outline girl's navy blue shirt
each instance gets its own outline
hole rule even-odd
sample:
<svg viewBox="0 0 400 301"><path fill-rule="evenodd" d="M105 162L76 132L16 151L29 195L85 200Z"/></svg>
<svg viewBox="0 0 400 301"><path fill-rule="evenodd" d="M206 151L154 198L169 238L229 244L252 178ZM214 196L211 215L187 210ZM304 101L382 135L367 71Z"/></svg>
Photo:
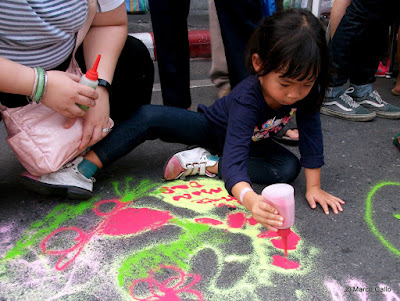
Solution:
<svg viewBox="0 0 400 301"><path fill-rule="evenodd" d="M323 141L319 111L313 113L307 112L297 105L303 101L310 101L309 97L291 106L283 106L278 110L272 110L266 102L263 96L260 82L257 75L250 75L232 90L230 94L218 100L210 106L199 105L198 111L204 113L207 118L214 126L223 146L222 178L229 193L234 185L242 181L251 184L247 171L247 159L249 155L250 145L262 139L270 138L282 128L296 112L297 125L299 132L299 148L301 156L300 161L301 165L306 168L318 168L324 165L323 148Z"/></svg>

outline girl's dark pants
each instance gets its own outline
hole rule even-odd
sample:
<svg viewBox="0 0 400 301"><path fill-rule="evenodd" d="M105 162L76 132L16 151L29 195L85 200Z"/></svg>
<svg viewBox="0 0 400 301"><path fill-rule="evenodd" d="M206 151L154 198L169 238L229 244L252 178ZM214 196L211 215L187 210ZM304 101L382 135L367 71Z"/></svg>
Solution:
<svg viewBox="0 0 400 301"><path fill-rule="evenodd" d="M92 149L97 155L105 166L108 164L127 154L146 140L153 140L158 138L166 142L180 143L190 145L196 145L211 149L221 154L223 149L223 138L217 136L216 131L211 122L210 123L203 113L190 111L185 109L167 106L145 105L136 112L128 119L122 123L116 128L104 139L95 145ZM266 139L259 142L252 142L250 148L250 157L248 160L248 173L251 181L266 185L279 182L291 182L296 178L300 170L300 163L296 156L288 150L271 139ZM222 177L223 156L219 162L219 177Z"/></svg>

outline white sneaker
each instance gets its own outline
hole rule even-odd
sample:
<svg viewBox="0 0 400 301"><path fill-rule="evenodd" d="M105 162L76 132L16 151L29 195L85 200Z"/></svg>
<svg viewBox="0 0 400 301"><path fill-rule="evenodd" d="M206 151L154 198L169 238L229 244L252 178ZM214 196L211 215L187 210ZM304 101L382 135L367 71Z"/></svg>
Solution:
<svg viewBox="0 0 400 301"><path fill-rule="evenodd" d="M209 177L215 177L216 175L207 171L206 167L214 166L218 162L218 158L214 156L209 152L203 148L198 147L190 150L180 152L172 156L170 160L167 163L164 172L164 180L172 180L185 177L189 175L206 175Z"/></svg>
<svg viewBox="0 0 400 301"><path fill-rule="evenodd" d="M62 196L67 197L70 199L87 199L93 196L92 195L94 178L87 179L78 169L78 165L83 159L83 157L78 157L73 161L68 163L59 170L55 172L38 177L33 176L28 173L23 173L22 176L29 188L41 194Z"/></svg>

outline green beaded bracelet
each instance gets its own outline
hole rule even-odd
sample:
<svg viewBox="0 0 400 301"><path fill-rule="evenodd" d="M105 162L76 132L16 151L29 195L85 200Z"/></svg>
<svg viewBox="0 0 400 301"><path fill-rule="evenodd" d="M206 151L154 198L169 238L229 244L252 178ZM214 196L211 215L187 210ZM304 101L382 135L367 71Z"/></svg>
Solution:
<svg viewBox="0 0 400 301"><path fill-rule="evenodd" d="M38 102L41 102L45 95L47 90L47 83L48 79L46 71L44 71L44 85L42 94Z"/></svg>
<svg viewBox="0 0 400 301"><path fill-rule="evenodd" d="M29 97L29 102L33 101L33 99L36 93L38 80L38 73L36 68L33 68L34 72L34 76L35 76L34 82L31 94Z"/></svg>

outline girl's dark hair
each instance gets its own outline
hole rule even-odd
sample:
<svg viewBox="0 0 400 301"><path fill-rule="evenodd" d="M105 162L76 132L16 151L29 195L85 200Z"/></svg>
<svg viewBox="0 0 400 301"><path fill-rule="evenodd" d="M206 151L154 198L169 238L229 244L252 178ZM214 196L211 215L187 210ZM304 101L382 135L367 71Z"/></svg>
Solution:
<svg viewBox="0 0 400 301"><path fill-rule="evenodd" d="M305 107L314 111L319 109L324 98L325 90L329 82L329 57L324 28L318 19L310 12L304 9L289 9L284 11L276 13L268 18L263 19L253 34L248 44L247 61L247 65L251 72L260 76L265 75L272 71L279 72L283 72L282 77L286 77L299 80L308 79L315 79L316 81L313 88L307 97L298 103L299 108ZM262 62L262 66L259 72L255 72L252 62L252 54L258 54Z"/></svg>

